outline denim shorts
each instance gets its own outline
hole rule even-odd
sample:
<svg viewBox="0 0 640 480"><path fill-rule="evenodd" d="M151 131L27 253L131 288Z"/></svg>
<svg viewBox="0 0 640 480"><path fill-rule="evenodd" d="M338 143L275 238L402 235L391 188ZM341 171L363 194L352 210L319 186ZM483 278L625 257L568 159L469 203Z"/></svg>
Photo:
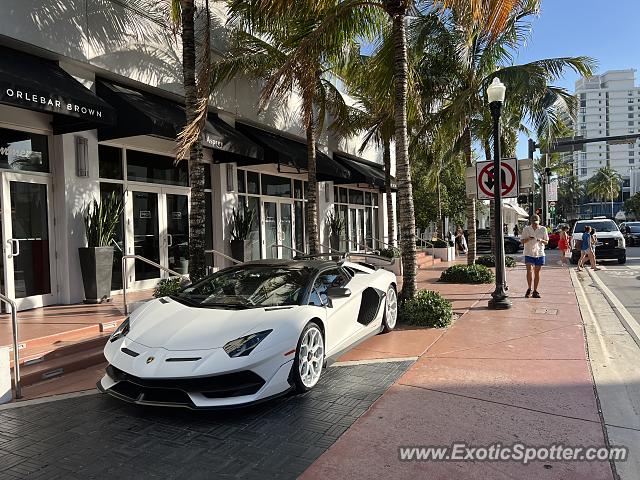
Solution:
<svg viewBox="0 0 640 480"><path fill-rule="evenodd" d="M530 264L536 266L543 266L545 263L545 256L538 257L526 256L525 257L525 264Z"/></svg>

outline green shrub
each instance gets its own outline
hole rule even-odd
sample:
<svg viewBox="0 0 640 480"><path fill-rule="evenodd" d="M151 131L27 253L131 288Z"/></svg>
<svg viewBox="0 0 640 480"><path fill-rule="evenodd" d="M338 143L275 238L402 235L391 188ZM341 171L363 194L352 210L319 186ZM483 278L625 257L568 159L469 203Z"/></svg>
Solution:
<svg viewBox="0 0 640 480"><path fill-rule="evenodd" d="M385 257L389 258L400 257L401 253L399 249L395 247L388 247L390 248L380 249L379 251L379 255Z"/></svg>
<svg viewBox="0 0 640 480"><path fill-rule="evenodd" d="M445 241L441 239L437 239L432 242L434 248L445 248L449 246L448 242Z"/></svg>
<svg viewBox="0 0 640 480"><path fill-rule="evenodd" d="M428 327L439 328L446 327L451 323L453 315L451 302L436 292L432 291L422 290L416 294L416 296L403 302L400 308L399 314L401 321L413 325Z"/></svg>
<svg viewBox="0 0 640 480"><path fill-rule="evenodd" d="M450 283L482 284L487 283L492 283L495 279L493 272L490 269L483 265L473 264L475 265L455 265L446 269L446 270L441 273L440 281Z"/></svg>
<svg viewBox="0 0 640 480"><path fill-rule="evenodd" d="M488 267L495 267L495 259L494 255L482 255L476 260L476 264L482 265ZM514 257L510 256L505 256L505 263L506 267L516 267L516 261Z"/></svg>
<svg viewBox="0 0 640 480"><path fill-rule="evenodd" d="M173 295L179 292L181 288L181 281L180 277L173 277L168 279L161 279L156 285L153 295L157 298L166 296Z"/></svg>

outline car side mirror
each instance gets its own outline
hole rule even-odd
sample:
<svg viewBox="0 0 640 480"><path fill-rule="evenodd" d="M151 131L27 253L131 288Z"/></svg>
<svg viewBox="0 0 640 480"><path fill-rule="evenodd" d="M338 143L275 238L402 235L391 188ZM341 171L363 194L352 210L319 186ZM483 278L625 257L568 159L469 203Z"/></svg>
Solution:
<svg viewBox="0 0 640 480"><path fill-rule="evenodd" d="M345 298L351 296L351 291L349 288L343 287L328 287L326 290L326 295L330 298Z"/></svg>

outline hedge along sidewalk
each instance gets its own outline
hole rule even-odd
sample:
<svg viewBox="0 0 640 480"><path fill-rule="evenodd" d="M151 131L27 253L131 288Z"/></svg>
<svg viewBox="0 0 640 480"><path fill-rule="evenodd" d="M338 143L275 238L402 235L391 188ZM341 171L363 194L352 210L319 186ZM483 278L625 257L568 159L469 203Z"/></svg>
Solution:
<svg viewBox="0 0 640 480"><path fill-rule="evenodd" d="M436 282L440 272L420 271L419 287L435 290L454 301L459 309L463 300L470 303L467 313L458 319L374 405L347 430L344 435L302 475L302 479L397 478L487 478L498 480L513 478L544 478L549 480L582 479L614 479L609 462L555 461L535 461L528 465L512 462L399 461L399 446L450 445L455 442L466 442L470 446L487 446L496 443L506 446L518 443L530 446L561 444L567 446L594 445L603 447L605 443L586 352L583 327L574 291L567 268L545 266L542 299L524 299L526 287L525 269L521 264L507 273L513 309L505 311L489 311L486 304L494 285L445 284Z"/></svg>

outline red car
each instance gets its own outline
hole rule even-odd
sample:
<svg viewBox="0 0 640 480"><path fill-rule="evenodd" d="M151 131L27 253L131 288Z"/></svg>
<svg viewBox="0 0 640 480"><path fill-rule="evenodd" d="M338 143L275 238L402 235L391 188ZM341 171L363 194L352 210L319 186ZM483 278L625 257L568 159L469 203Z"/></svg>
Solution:
<svg viewBox="0 0 640 480"><path fill-rule="evenodd" d="M559 234L560 230L556 230L548 235L549 239L549 241L547 247L549 249L556 249L558 246L559 239L560 235Z"/></svg>

